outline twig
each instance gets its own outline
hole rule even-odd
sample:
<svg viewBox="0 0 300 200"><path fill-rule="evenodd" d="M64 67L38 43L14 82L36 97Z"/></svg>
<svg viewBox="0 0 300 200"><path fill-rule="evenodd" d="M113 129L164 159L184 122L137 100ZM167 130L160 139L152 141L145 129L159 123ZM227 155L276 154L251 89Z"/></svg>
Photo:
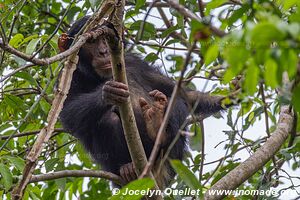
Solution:
<svg viewBox="0 0 300 200"><path fill-rule="evenodd" d="M269 122L268 112L267 108L268 108L266 101L264 90L264 85L262 81L259 88L262 99L264 112L265 120L265 124L266 130L268 137L270 137ZM279 174L278 171L276 164L276 159L274 155L272 158L272 160L274 167L275 172L277 176L277 178ZM269 170L267 173L266 172L263 178L263 181L267 181L270 180L271 176L271 174ZM278 182L278 179L277 180L276 182Z"/></svg>
<svg viewBox="0 0 300 200"><path fill-rule="evenodd" d="M74 177L90 177L103 178L111 181L118 185L122 185L124 184L120 176L117 175L110 172L98 170L65 170L63 171L59 171L45 174L33 175L29 182L30 183L53 180L61 178Z"/></svg>
<svg viewBox="0 0 300 200"><path fill-rule="evenodd" d="M34 135L35 135L41 131L39 130L35 131L30 131L17 134L13 135L12 138L19 137ZM57 128L53 130L55 131L53 132L60 133L65 131L61 128ZM11 136L0 136L0 140L5 140L9 138Z"/></svg>
<svg viewBox="0 0 300 200"><path fill-rule="evenodd" d="M199 181L201 184L202 178L204 165L205 155L205 140L204 127L203 120L198 123L200 123L201 137L201 160L199 172Z"/></svg>
<svg viewBox="0 0 300 200"><path fill-rule="evenodd" d="M200 15L203 19L205 17L204 10L204 6L205 6L202 0L198 0L198 5L200 13Z"/></svg>
<svg viewBox="0 0 300 200"><path fill-rule="evenodd" d="M57 61L63 60L65 58L77 52L85 43L88 39L93 38L99 37L99 36L104 34L102 30L103 29L98 29L92 32L86 33L80 36L77 42L72 47L65 51L52 57L48 58L41 58L43 59L35 58L31 58L31 55L28 55L22 52L15 49L9 45L4 45L4 44L1 40L0 42L0 46L2 49L7 51L29 62L33 63L37 65L42 65L40 66L48 65Z"/></svg>
<svg viewBox="0 0 300 200"><path fill-rule="evenodd" d="M195 20L201 23L203 23L201 19L196 15L188 10L183 6L179 4L173 0L163 0L166 2L173 8L183 15L184 16L191 19ZM225 32L219 29L218 28L211 25L210 24L210 28L212 32L216 35L220 37L224 37L226 34Z"/></svg>
<svg viewBox="0 0 300 200"><path fill-rule="evenodd" d="M0 83L4 81L8 78L12 76L18 72L31 67L35 66L35 64L29 64L25 65L16 69L8 74L4 76L0 79Z"/></svg>

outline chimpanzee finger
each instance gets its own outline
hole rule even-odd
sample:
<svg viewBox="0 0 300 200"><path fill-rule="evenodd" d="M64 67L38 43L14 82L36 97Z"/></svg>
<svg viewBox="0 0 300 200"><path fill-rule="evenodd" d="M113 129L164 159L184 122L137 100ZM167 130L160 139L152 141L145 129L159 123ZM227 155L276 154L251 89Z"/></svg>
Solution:
<svg viewBox="0 0 300 200"><path fill-rule="evenodd" d="M120 88L126 90L128 90L128 86L125 84L121 82L113 81L109 81L105 82L105 85L110 85L111 87Z"/></svg>
<svg viewBox="0 0 300 200"><path fill-rule="evenodd" d="M144 112L149 109L150 109L150 106L146 100L142 97L139 99L139 103L142 110L142 112Z"/></svg>
<svg viewBox="0 0 300 200"><path fill-rule="evenodd" d="M129 97L130 94L129 91L124 89L120 88L113 87L109 85L104 85L102 89L104 91L108 93L111 93L116 95L125 97Z"/></svg>
<svg viewBox="0 0 300 200"><path fill-rule="evenodd" d="M128 183L127 182L125 175L124 169L122 166L120 169L120 175L124 181L124 182Z"/></svg>
<svg viewBox="0 0 300 200"><path fill-rule="evenodd" d="M130 182L131 181L130 172L127 166L127 163L124 167L123 165L124 171L124 172L127 182Z"/></svg>
<svg viewBox="0 0 300 200"><path fill-rule="evenodd" d="M105 100L109 102L114 104L118 104L122 103L127 102L128 98L129 97L117 96L117 95L106 92L104 92L103 95L103 100Z"/></svg>
<svg viewBox="0 0 300 200"><path fill-rule="evenodd" d="M165 94L157 90L154 90L148 93L152 96L153 96L155 101L166 102L167 102L167 98Z"/></svg>
<svg viewBox="0 0 300 200"><path fill-rule="evenodd" d="M136 176L135 168L133 164L134 163L129 163L129 167L130 173L131 181L137 179L137 174Z"/></svg>
<svg viewBox="0 0 300 200"><path fill-rule="evenodd" d="M154 91L150 91L149 94L150 96L154 96L157 92L161 92L158 90L152 90Z"/></svg>

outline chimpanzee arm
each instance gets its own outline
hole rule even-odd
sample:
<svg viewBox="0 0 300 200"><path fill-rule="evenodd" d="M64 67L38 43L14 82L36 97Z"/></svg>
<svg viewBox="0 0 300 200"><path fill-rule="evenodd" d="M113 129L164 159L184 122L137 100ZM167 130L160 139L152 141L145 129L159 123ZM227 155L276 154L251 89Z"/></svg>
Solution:
<svg viewBox="0 0 300 200"><path fill-rule="evenodd" d="M225 98L221 96L212 96L208 93L205 93L197 91L186 91L185 94L186 92L187 99L190 104L190 105L195 106L195 104L197 104L196 106L195 113L198 114L210 115L225 109L227 107L222 106L222 100Z"/></svg>
<svg viewBox="0 0 300 200"><path fill-rule="evenodd" d="M105 113L111 109L111 106L102 101L102 87L100 87L94 91L89 93L71 94L66 101L63 109L60 116L63 124L66 130L72 132L72 133L87 130L96 125L97 119L99 120Z"/></svg>

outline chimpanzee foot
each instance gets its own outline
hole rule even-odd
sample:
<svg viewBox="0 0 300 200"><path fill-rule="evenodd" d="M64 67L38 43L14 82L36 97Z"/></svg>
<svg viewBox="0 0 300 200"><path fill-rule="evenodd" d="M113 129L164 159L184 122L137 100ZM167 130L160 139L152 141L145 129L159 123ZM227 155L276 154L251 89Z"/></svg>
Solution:
<svg viewBox="0 0 300 200"><path fill-rule="evenodd" d="M127 101L129 96L129 92L128 87L126 84L120 82L112 81L107 81L104 85L102 89L102 96L103 100L111 104L115 105L119 105Z"/></svg>
<svg viewBox="0 0 300 200"><path fill-rule="evenodd" d="M157 90L152 90L154 91L149 92L149 95L153 97L154 101L152 105L149 104L144 98L140 98L140 104L143 114L144 119L146 124L147 132L151 139L155 140L156 136L164 117L165 109L166 108L168 103L166 95L161 92Z"/></svg>
<svg viewBox="0 0 300 200"><path fill-rule="evenodd" d="M121 166L120 169L120 175L126 184L136 179L137 179L137 174L136 176L135 168L132 162Z"/></svg>

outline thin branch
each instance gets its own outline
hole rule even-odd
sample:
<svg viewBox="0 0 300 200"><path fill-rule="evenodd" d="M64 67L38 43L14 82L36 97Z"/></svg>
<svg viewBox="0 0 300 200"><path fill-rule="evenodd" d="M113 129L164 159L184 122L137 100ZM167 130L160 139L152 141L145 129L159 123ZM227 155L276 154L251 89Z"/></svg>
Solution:
<svg viewBox="0 0 300 200"><path fill-rule="evenodd" d="M157 2L157 4L156 2L154 6L153 4L153 7L162 8L169 8L169 5L167 3L161 2ZM127 1L126 2L126 6L135 6L135 4L131 2ZM145 2L145 6L149 7L154 2Z"/></svg>
<svg viewBox="0 0 300 200"><path fill-rule="evenodd" d="M21 137L26 136L35 135L41 131L39 130L35 131L30 131L17 134L13 135L11 138ZM54 129L55 134L56 133L60 133L65 131L61 128L58 128ZM0 136L0 140L5 140L9 138L11 136Z"/></svg>
<svg viewBox="0 0 300 200"><path fill-rule="evenodd" d="M33 175L29 182L29 183L33 183L43 181L56 180L54 179L73 177L93 177L106 179L111 181L118 185L122 185L124 184L121 177L117 175L110 172L98 170L65 170L63 171L59 171L45 174Z"/></svg>
<svg viewBox="0 0 300 200"><path fill-rule="evenodd" d="M263 82L261 82L259 88L262 99L263 106L265 119L265 123L266 131L269 138L270 136L269 122L268 111L268 107L266 101L265 93L264 90L264 86ZM272 161L274 166L275 172L278 178L279 173L276 165L276 159L274 155L272 158ZM267 181L270 180L271 176L271 175L270 171L266 171L268 172L264 174L263 181ZM275 181L278 182L278 181L279 180Z"/></svg>
<svg viewBox="0 0 300 200"><path fill-rule="evenodd" d="M4 81L18 72L34 66L36 65L34 64L29 64L25 65L16 69L8 74L4 76L0 79L0 83Z"/></svg>
<svg viewBox="0 0 300 200"><path fill-rule="evenodd" d="M177 3L176 1L172 0L163 0L166 2L173 8L179 12L181 14L186 17L197 21L201 23L203 23L201 19L196 15L190 11L188 10L183 6ZM222 30L218 29L218 28L211 25L210 24L210 28L212 32L216 35L220 37L223 37L227 34Z"/></svg>
<svg viewBox="0 0 300 200"><path fill-rule="evenodd" d="M2 49L7 51L29 62L33 63L37 65L42 65L40 66L48 65L57 61L63 60L65 58L77 52L85 43L88 39L93 38L94 38L103 34L104 33L100 31L96 31L94 32L86 33L80 36L77 42L72 47L65 51L52 57L48 58L41 58L43 59L36 58L32 58L32 56L30 55L28 55L14 48L7 44L8 45L4 45L2 41L0 41L0 46Z"/></svg>
<svg viewBox="0 0 300 200"><path fill-rule="evenodd" d="M204 126L203 120L198 123L200 123L201 137L201 160L199 172L199 181L201 184L202 178L204 165L205 155L205 141Z"/></svg>
<svg viewBox="0 0 300 200"><path fill-rule="evenodd" d="M202 0L198 0L198 5L200 13L200 15L203 19L205 17L204 8L205 5L204 4Z"/></svg>

